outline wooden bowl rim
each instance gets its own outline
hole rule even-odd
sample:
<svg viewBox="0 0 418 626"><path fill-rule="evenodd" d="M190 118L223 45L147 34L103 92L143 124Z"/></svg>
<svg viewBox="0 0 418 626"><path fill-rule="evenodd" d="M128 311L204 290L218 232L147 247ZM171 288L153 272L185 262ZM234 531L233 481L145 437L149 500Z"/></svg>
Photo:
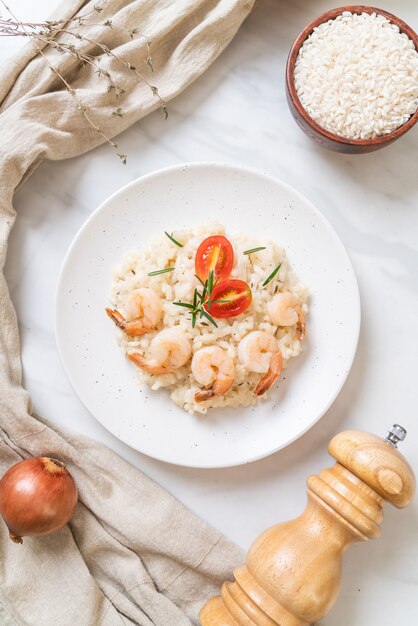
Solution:
<svg viewBox="0 0 418 626"><path fill-rule="evenodd" d="M399 27L401 33L405 33L412 41L418 53L418 36L412 28L401 19L388 11L367 5L350 5L333 9L325 12L310 22L301 32L293 43L288 56L286 68L286 81L289 95L298 113L316 132L330 140L343 145L366 146L372 146L392 142L413 127L418 120L418 110L402 125L390 133L370 139L351 139L335 134L318 124L306 111L299 99L294 81L294 68L299 51L304 42L317 26L339 16L344 12L359 13L365 12L370 14L375 13L382 15Z"/></svg>

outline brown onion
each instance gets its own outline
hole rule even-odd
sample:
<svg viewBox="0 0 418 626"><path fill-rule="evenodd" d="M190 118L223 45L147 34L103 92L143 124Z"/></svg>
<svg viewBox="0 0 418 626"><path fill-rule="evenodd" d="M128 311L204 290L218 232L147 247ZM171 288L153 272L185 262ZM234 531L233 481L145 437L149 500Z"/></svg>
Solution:
<svg viewBox="0 0 418 626"><path fill-rule="evenodd" d="M17 543L22 543L22 537L44 535L60 529L67 524L75 511L78 495L76 485L71 475L61 462L47 457L27 459L17 463L6 472L0 481L0 512L9 530L10 538Z"/></svg>

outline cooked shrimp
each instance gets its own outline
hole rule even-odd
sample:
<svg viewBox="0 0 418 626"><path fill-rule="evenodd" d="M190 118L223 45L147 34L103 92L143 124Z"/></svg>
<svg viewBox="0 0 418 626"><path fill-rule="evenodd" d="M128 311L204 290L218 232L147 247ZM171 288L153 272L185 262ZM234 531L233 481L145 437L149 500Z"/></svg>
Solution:
<svg viewBox="0 0 418 626"><path fill-rule="evenodd" d="M253 392L258 396L263 395L278 378L282 370L282 355L276 338L272 335L264 331L252 331L241 340L238 346L238 358L245 368L253 372L265 374L261 379Z"/></svg>
<svg viewBox="0 0 418 626"><path fill-rule="evenodd" d="M166 374L183 366L190 358L191 354L191 343L183 331L176 327L171 327L161 331L151 340L148 359L138 353L132 353L128 354L128 358L135 364L149 373L155 375Z"/></svg>
<svg viewBox="0 0 418 626"><path fill-rule="evenodd" d="M191 368L193 375L197 382L208 389L195 393L195 402L201 402L207 400L214 396L220 396L225 394L229 389L233 383L235 372L235 367L234 362L227 352L218 346L208 346L200 349L195 353L192 359Z"/></svg>
<svg viewBox="0 0 418 626"><path fill-rule="evenodd" d="M159 296L154 289L148 288L138 288L129 293L126 300L124 308L125 312L125 318L119 311L106 308L106 312L119 328L123 330L128 336L137 336L145 334L157 326L162 316L162 304Z"/></svg>
<svg viewBox="0 0 418 626"><path fill-rule="evenodd" d="M268 312L273 324L280 326L292 326L296 323L296 330L295 335L296 339L301 340L305 337L305 321L302 309L297 299L292 293L286 291L276 294L268 304L267 307Z"/></svg>

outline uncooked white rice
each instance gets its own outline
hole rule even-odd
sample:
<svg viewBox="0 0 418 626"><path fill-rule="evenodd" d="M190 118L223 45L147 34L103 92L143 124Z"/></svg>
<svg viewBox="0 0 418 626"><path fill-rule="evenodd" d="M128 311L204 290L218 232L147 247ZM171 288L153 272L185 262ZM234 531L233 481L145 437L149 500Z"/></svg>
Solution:
<svg viewBox="0 0 418 626"><path fill-rule="evenodd" d="M300 102L308 113L319 125L335 134L352 139L368 139L387 134L404 124L418 110L418 53L411 39L405 34L400 32L398 27L380 14L355 14L345 12L336 18L318 26L302 45L295 64L295 85Z"/></svg>
<svg viewBox="0 0 418 626"><path fill-rule="evenodd" d="M192 302L195 287L200 287L195 275L195 253L200 243L210 235L225 235L225 228L217 222L208 222L193 229L173 232L175 239L185 245L180 249L163 234L153 238L146 249L128 251L114 271L110 299L113 306L123 313L125 299L132 290L141 287L151 287L158 292L163 302L163 318L156 331L137 337L130 337L117 328L118 340L125 353L138 352L146 354L152 338L163 328L178 326L192 342L192 353L196 352L200 347L217 345L225 349L235 360L236 371L233 385L224 396L214 397L202 404L195 401L195 392L202 390L191 373L190 362L169 374L151 375L136 367L138 379L142 383L146 383L154 390L167 388L173 401L190 413L196 412L206 414L209 407L235 407L255 404L257 400L253 390L262 376L246 370L237 360L237 348L241 339L252 330L263 330L276 336L283 356L284 368L291 357L298 356L301 350L301 342L295 338L295 327L278 327L269 322L266 306L276 291L290 291L296 296L305 314L307 313L307 289L301 284L289 265L284 249L271 241L260 241L248 235L226 235L234 248L235 261L231 277L246 281L252 288L253 299L250 307L242 314L233 318L216 320L218 328L198 322L192 329L190 316L184 308L173 305L173 301ZM175 271L150 277L148 272L175 264ZM262 284L280 262L280 270L273 280L263 288ZM243 255L244 251L266 245L266 249L250 255Z"/></svg>

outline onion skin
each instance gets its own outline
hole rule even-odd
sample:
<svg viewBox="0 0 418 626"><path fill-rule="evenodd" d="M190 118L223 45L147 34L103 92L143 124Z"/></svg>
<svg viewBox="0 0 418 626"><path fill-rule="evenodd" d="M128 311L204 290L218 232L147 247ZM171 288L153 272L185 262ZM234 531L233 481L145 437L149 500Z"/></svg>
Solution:
<svg viewBox="0 0 418 626"><path fill-rule="evenodd" d="M17 543L22 543L22 536L35 536L44 535L58 530L65 526L71 518L76 508L78 496L77 487L71 475L61 462L48 457L26 459L17 463L6 472L0 481L0 512L9 530L10 538Z"/></svg>

